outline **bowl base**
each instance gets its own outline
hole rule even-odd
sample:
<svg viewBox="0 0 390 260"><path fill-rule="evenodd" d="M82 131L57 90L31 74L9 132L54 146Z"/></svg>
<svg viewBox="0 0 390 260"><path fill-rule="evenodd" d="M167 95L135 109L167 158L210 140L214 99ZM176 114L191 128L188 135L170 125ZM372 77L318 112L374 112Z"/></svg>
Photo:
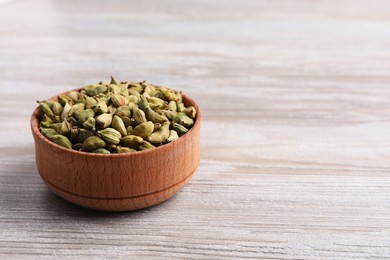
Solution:
<svg viewBox="0 0 390 260"><path fill-rule="evenodd" d="M41 176L44 181L49 188L53 192L60 197L70 202L79 206L91 209L103 211L117 212L124 211L129 211L141 209L153 206L163 202L169 199L175 195L192 177L196 171L196 168L192 173L183 180L178 183L164 189L151 193L143 195L135 196L124 198L97 198L79 195L64 190L53 185L46 180Z"/></svg>

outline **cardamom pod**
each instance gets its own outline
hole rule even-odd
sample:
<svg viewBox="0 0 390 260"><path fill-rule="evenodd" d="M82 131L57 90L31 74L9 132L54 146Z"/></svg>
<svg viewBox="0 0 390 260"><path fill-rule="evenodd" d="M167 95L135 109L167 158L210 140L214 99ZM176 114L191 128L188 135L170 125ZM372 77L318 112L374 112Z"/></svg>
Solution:
<svg viewBox="0 0 390 260"><path fill-rule="evenodd" d="M118 148L117 146L117 152L120 153L125 153L134 152L137 150L127 147L123 147L119 146Z"/></svg>
<svg viewBox="0 0 390 260"><path fill-rule="evenodd" d="M139 124L143 123L147 121L146 118L145 114L142 110L135 107L132 110L132 119L138 124Z"/></svg>
<svg viewBox="0 0 390 260"><path fill-rule="evenodd" d="M133 135L128 135L124 137L121 140L122 145L131 148L138 148L141 144L142 146L143 141L145 141L141 137Z"/></svg>
<svg viewBox="0 0 390 260"><path fill-rule="evenodd" d="M97 149L102 148L103 148L106 146L106 142L97 136L90 136L83 142L82 151L90 152Z"/></svg>
<svg viewBox="0 0 390 260"><path fill-rule="evenodd" d="M86 96L85 99L85 107L88 109L94 108L97 104L98 103L96 99L92 98L93 97Z"/></svg>
<svg viewBox="0 0 390 260"><path fill-rule="evenodd" d="M173 119L173 123L177 123L182 125L186 127L187 128L191 127L194 123L193 119L192 119L185 114L186 113L180 112L176 114Z"/></svg>
<svg viewBox="0 0 390 260"><path fill-rule="evenodd" d="M49 118L54 119L54 114L47 102L39 101L37 101L43 113L49 117Z"/></svg>
<svg viewBox="0 0 390 260"><path fill-rule="evenodd" d="M46 138L51 139L52 136L57 134L57 133L54 129L48 128L42 128L41 126L40 131Z"/></svg>
<svg viewBox="0 0 390 260"><path fill-rule="evenodd" d="M119 82L115 77L111 76L110 76L111 78L110 84L119 85L121 84Z"/></svg>
<svg viewBox="0 0 390 260"><path fill-rule="evenodd" d="M148 137L152 133L154 129L154 125L153 122L149 121L140 124L135 127L132 132L132 135L135 135L144 138Z"/></svg>
<svg viewBox="0 0 390 260"><path fill-rule="evenodd" d="M169 109L172 111L177 112L177 105L175 101L170 101L168 104Z"/></svg>
<svg viewBox="0 0 390 260"><path fill-rule="evenodd" d="M150 143L151 142L145 141L141 144L143 145L141 145L137 148L142 151L154 148L156 147Z"/></svg>
<svg viewBox="0 0 390 260"><path fill-rule="evenodd" d="M164 122L161 128L157 131L151 134L147 139L147 140L153 144L159 144L165 141L169 136L169 130L170 122Z"/></svg>
<svg viewBox="0 0 390 260"><path fill-rule="evenodd" d="M96 122L101 129L102 129L106 128L110 126L112 121L112 114L102 114L100 115L95 118L96 120Z"/></svg>
<svg viewBox="0 0 390 260"><path fill-rule="evenodd" d="M68 118L69 116L70 111L72 107L70 104L71 103L65 102L65 104L63 108L63 110L61 114L61 120L64 120Z"/></svg>
<svg viewBox="0 0 390 260"><path fill-rule="evenodd" d="M178 133L174 130L170 130L169 133L169 135L167 139L167 142L172 142L178 139L179 138Z"/></svg>
<svg viewBox="0 0 390 260"><path fill-rule="evenodd" d="M94 117L89 117L83 124L83 126L84 128L89 130L96 131L96 121Z"/></svg>
<svg viewBox="0 0 390 260"><path fill-rule="evenodd" d="M115 94L111 96L111 101L115 107L117 107L124 106L126 103L126 98L124 96L117 94Z"/></svg>
<svg viewBox="0 0 390 260"><path fill-rule="evenodd" d="M153 110L149 107L147 109L146 107L145 114L147 119L155 123L162 123L169 120L164 116L159 114Z"/></svg>
<svg viewBox="0 0 390 260"><path fill-rule="evenodd" d="M176 131L180 136L188 132L188 129L181 125L177 123L173 123L172 125L172 129Z"/></svg>
<svg viewBox="0 0 390 260"><path fill-rule="evenodd" d="M58 133L62 135L66 135L70 134L71 129L72 127L68 121L66 120L62 122L59 130Z"/></svg>
<svg viewBox="0 0 390 260"><path fill-rule="evenodd" d="M122 136L126 136L127 134L127 130L125 125L123 121L119 116L115 115L114 116L112 122L112 127L118 131Z"/></svg>
<svg viewBox="0 0 390 260"><path fill-rule="evenodd" d="M108 112L108 108L106 103L105 101L101 99L97 99L97 103L93 108L95 113L99 114L103 114Z"/></svg>
<svg viewBox="0 0 390 260"><path fill-rule="evenodd" d="M129 83L128 89L130 90L130 89L139 92L137 93L142 93L142 92L144 89L141 85L140 83Z"/></svg>
<svg viewBox="0 0 390 260"><path fill-rule="evenodd" d="M119 144L120 142L121 137L122 137L120 132L112 128L106 128L97 132L100 134L100 135L107 143L112 144Z"/></svg>
<svg viewBox="0 0 390 260"><path fill-rule="evenodd" d="M94 150L93 149L92 153L105 154L111 154L111 152L104 148L99 148Z"/></svg>
<svg viewBox="0 0 390 260"><path fill-rule="evenodd" d="M64 136L59 134L58 134L51 136L50 140L57 144L66 148L72 149L72 144L67 137Z"/></svg>
<svg viewBox="0 0 390 260"><path fill-rule="evenodd" d="M54 104L53 105L52 110L55 116L60 116L62 112L63 109L60 103L56 101L52 103Z"/></svg>
<svg viewBox="0 0 390 260"><path fill-rule="evenodd" d="M46 128L50 127L50 126L53 122L54 121L50 118L45 114L44 113L43 118L40 123L40 127L44 127Z"/></svg>
<svg viewBox="0 0 390 260"><path fill-rule="evenodd" d="M183 109L182 112L183 112L189 117L192 119L194 119L196 116L196 111L195 107L191 106L188 107Z"/></svg>
<svg viewBox="0 0 390 260"><path fill-rule="evenodd" d="M129 106L121 106L116 109L115 114L120 117L130 117L131 113L131 111Z"/></svg>
<svg viewBox="0 0 390 260"><path fill-rule="evenodd" d="M75 115L78 120L79 123L82 124L87 120L87 119L92 117L93 118L95 114L93 110L91 109L88 109L84 110L80 110L75 112Z"/></svg>
<svg viewBox="0 0 390 260"><path fill-rule="evenodd" d="M94 132L93 132L89 130L84 129L80 129L79 132L77 139L78 142L80 143L84 143L89 137L94 136Z"/></svg>
<svg viewBox="0 0 390 260"><path fill-rule="evenodd" d="M81 150L83 144L81 143L75 143L72 147L72 149L77 150L77 151Z"/></svg>

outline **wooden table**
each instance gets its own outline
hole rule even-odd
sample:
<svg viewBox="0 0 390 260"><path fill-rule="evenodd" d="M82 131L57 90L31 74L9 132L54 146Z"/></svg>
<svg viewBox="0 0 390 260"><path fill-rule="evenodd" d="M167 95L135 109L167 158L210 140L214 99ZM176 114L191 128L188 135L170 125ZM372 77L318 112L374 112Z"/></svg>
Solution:
<svg viewBox="0 0 390 260"><path fill-rule="evenodd" d="M26 0L0 2L0 259L54 257L59 258L92 257L103 258L141 256L164 258L274 258L289 259L390 258L390 1L257 1L222 0L218 1L141 1L75 1ZM102 213L83 209L68 203L51 193L40 179L35 164L34 145L29 126L29 119L38 99L45 99L63 91L109 78L110 73L123 80L147 80L181 90L196 100L202 108L204 117L201 135L201 163L195 176L185 188L169 201L148 209L126 213Z"/></svg>

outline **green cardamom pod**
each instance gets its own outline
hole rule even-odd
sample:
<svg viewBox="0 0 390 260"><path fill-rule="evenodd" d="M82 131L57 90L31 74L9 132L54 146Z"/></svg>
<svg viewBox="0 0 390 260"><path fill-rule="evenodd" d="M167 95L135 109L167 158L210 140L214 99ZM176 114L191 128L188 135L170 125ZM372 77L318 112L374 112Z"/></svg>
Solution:
<svg viewBox="0 0 390 260"><path fill-rule="evenodd" d="M61 120L64 120L68 118L69 116L70 111L72 107L70 104L71 103L66 102L63 108L63 110L61 114Z"/></svg>
<svg viewBox="0 0 390 260"><path fill-rule="evenodd" d="M131 110L129 106L121 106L116 109L115 114L120 117L130 117L131 113Z"/></svg>
<svg viewBox="0 0 390 260"><path fill-rule="evenodd" d="M127 117L120 117L122 120L126 128L127 128L127 127L132 125L134 121L131 119Z"/></svg>
<svg viewBox="0 0 390 260"><path fill-rule="evenodd" d="M111 154L111 152L104 148L99 148L94 150L93 149L92 153L105 154Z"/></svg>
<svg viewBox="0 0 390 260"><path fill-rule="evenodd" d="M172 111L177 112L177 105L175 101L170 101L168 104L169 109Z"/></svg>
<svg viewBox="0 0 390 260"><path fill-rule="evenodd" d="M109 84L108 89L108 91L114 94L119 94L121 91L121 89L119 85L111 84Z"/></svg>
<svg viewBox="0 0 390 260"><path fill-rule="evenodd" d="M83 144L81 143L77 143L73 145L72 148L73 149L78 151L81 150Z"/></svg>
<svg viewBox="0 0 390 260"><path fill-rule="evenodd" d="M124 106L126 103L126 98L124 96L117 94L115 94L111 96L111 101L115 107L117 107Z"/></svg>
<svg viewBox="0 0 390 260"><path fill-rule="evenodd" d="M189 130L183 126L177 123L173 123L172 128L172 129L176 131L180 136L188 132Z"/></svg>
<svg viewBox="0 0 390 260"><path fill-rule="evenodd" d="M125 153L134 152L137 150L127 147L119 147L121 146L117 147L117 152L120 153Z"/></svg>
<svg viewBox="0 0 390 260"><path fill-rule="evenodd" d="M96 131L96 122L95 118L91 117L89 117L83 124L83 126L84 128L89 130Z"/></svg>
<svg viewBox="0 0 390 260"><path fill-rule="evenodd" d="M83 124L88 118L94 117L95 114L93 110L91 109L88 109L84 110L80 110L75 112L75 115L78 120L79 124Z"/></svg>
<svg viewBox="0 0 390 260"><path fill-rule="evenodd" d="M82 111L85 109L85 104L81 103L77 103L73 105L70 110L68 114L68 116L73 116L73 115Z"/></svg>
<svg viewBox="0 0 390 260"><path fill-rule="evenodd" d="M122 136L126 136L127 134L127 130L125 125L123 121L119 116L115 115L114 116L112 122L112 127L118 131Z"/></svg>
<svg viewBox="0 0 390 260"><path fill-rule="evenodd" d="M64 136L59 134L58 134L51 136L50 140L57 144L66 148L72 149L72 144L67 137Z"/></svg>
<svg viewBox="0 0 390 260"><path fill-rule="evenodd" d="M54 121L50 118L45 114L44 113L43 118L40 123L40 127L44 127L46 128L50 127L50 126L53 122Z"/></svg>
<svg viewBox="0 0 390 260"><path fill-rule="evenodd" d="M140 109L144 111L148 108L150 108L149 104L147 100L144 96L141 95L140 98L138 105Z"/></svg>
<svg viewBox="0 0 390 260"><path fill-rule="evenodd" d="M62 122L59 130L58 133L62 135L66 135L70 134L71 129L72 127L70 123L66 120Z"/></svg>
<svg viewBox="0 0 390 260"><path fill-rule="evenodd" d="M93 132L89 130L83 129L79 129L79 133L77 139L78 142L80 143L84 143L86 139L87 139L92 136L94 136L94 132Z"/></svg>
<svg viewBox="0 0 390 260"><path fill-rule="evenodd" d="M79 134L80 131L78 127L72 127L72 129L70 131L70 141L73 143L77 143Z"/></svg>
<svg viewBox="0 0 390 260"><path fill-rule="evenodd" d="M138 124L140 124L147 121L146 118L145 114L141 109L134 107L132 110L132 119Z"/></svg>
<svg viewBox="0 0 390 260"><path fill-rule="evenodd" d="M95 96L99 94L107 91L107 87L104 85L99 85L93 84L85 87L83 89L88 96Z"/></svg>
<svg viewBox="0 0 390 260"><path fill-rule="evenodd" d="M155 123L162 123L169 120L164 116L159 114L153 110L149 107L145 109L145 113L146 117L149 121L151 121Z"/></svg>
<svg viewBox="0 0 390 260"><path fill-rule="evenodd" d="M142 145L143 141L144 141L141 137L133 135L128 135L124 137L121 140L122 145L131 148L136 148Z"/></svg>
<svg viewBox="0 0 390 260"><path fill-rule="evenodd" d="M177 111L179 112L183 112L185 108L184 104L182 103L177 103Z"/></svg>
<svg viewBox="0 0 390 260"><path fill-rule="evenodd" d="M112 76L111 75L111 79L110 84L119 85L120 85L120 82Z"/></svg>
<svg viewBox="0 0 390 260"><path fill-rule="evenodd" d="M167 102L159 98L155 97L148 97L147 100L150 107L154 110L161 109L165 109L169 108Z"/></svg>
<svg viewBox="0 0 390 260"><path fill-rule="evenodd" d="M191 127L194 123L193 119L192 119L185 114L186 113L180 112L176 114L173 119L173 123L177 123L182 125L186 127L187 128Z"/></svg>
<svg viewBox="0 0 390 260"><path fill-rule="evenodd" d="M50 139L52 136L57 134L57 133L54 129L48 128L42 128L41 126L40 131L42 134L43 135L47 138Z"/></svg>
<svg viewBox="0 0 390 260"><path fill-rule="evenodd" d="M93 107L95 113L99 114L103 114L108 112L108 108L106 102L104 100L100 99L99 99L98 98L97 103L94 107L94 109Z"/></svg>
<svg viewBox="0 0 390 260"><path fill-rule="evenodd" d="M167 142L172 142L178 139L179 139L178 133L174 130L170 130L169 133L169 135L167 139Z"/></svg>
<svg viewBox="0 0 390 260"><path fill-rule="evenodd" d="M43 113L47 115L48 117L52 119L54 118L54 114L47 102L41 101L37 101Z"/></svg>
<svg viewBox="0 0 390 260"><path fill-rule="evenodd" d="M129 103L138 104L138 103L140 99L140 98L134 95L130 95L126 97L126 103Z"/></svg>
<svg viewBox="0 0 390 260"><path fill-rule="evenodd" d="M107 143L112 144L119 144L120 142L121 137L122 137L120 132L112 128L107 128L99 131L98 132L100 135Z"/></svg>
<svg viewBox="0 0 390 260"><path fill-rule="evenodd" d="M97 136L90 136L83 142L82 151L90 152L97 149L102 148L103 148L106 146L106 142Z"/></svg>
<svg viewBox="0 0 390 260"><path fill-rule="evenodd" d="M97 103L98 103L96 99L92 98L93 97L86 96L85 99L85 106L88 110L89 109L96 107Z"/></svg>
<svg viewBox="0 0 390 260"><path fill-rule="evenodd" d="M138 149L142 151L154 148L156 147L149 142L145 141L144 141L141 146L138 147Z"/></svg>
<svg viewBox="0 0 390 260"><path fill-rule="evenodd" d="M153 122L149 121L140 124L135 127L132 132L132 135L140 136L140 137L144 138L148 137L152 133L154 129L154 125Z"/></svg>
<svg viewBox="0 0 390 260"><path fill-rule="evenodd" d="M176 101L181 99L181 94L170 89L165 88L161 87L159 87L159 88L163 94L166 100L167 99L169 101Z"/></svg>
<svg viewBox="0 0 390 260"><path fill-rule="evenodd" d="M52 110L54 114L54 115L59 116L61 115L63 109L60 103L56 101L52 103L54 104L53 105Z"/></svg>
<svg viewBox="0 0 390 260"><path fill-rule="evenodd" d="M155 111L158 113L164 116L170 120L171 120L175 117L176 113L176 112L169 110L164 109L162 110Z"/></svg>
<svg viewBox="0 0 390 260"><path fill-rule="evenodd" d="M65 95L58 95L57 98L58 102L63 106L65 106L66 103L71 103L73 102L71 98Z"/></svg>
<svg viewBox="0 0 390 260"><path fill-rule="evenodd" d="M58 133L59 133L62 125L62 123L54 123L50 125L50 128L53 129Z"/></svg>
<svg viewBox="0 0 390 260"><path fill-rule="evenodd" d="M77 101L79 98L79 92L75 91L71 91L66 95L74 101Z"/></svg>
<svg viewBox="0 0 390 260"><path fill-rule="evenodd" d="M140 83L130 83L128 87L129 91L130 89L139 92L137 93L142 93L142 92L144 89L141 85Z"/></svg>
<svg viewBox="0 0 390 260"><path fill-rule="evenodd" d="M196 116L196 111L195 107L191 106L190 106L186 108L181 112L184 112L186 115L192 119L194 119Z"/></svg>
<svg viewBox="0 0 390 260"><path fill-rule="evenodd" d="M157 131L151 134L147 139L147 140L153 144L159 144L165 141L169 136L169 130L170 122L164 122L161 128Z"/></svg>
<svg viewBox="0 0 390 260"><path fill-rule="evenodd" d="M138 104L141 95L140 94L140 93L135 90L131 89L128 89L128 94L131 96L136 96L138 100L138 102L137 102Z"/></svg>
<svg viewBox="0 0 390 260"><path fill-rule="evenodd" d="M96 120L96 122L101 129L102 129L106 128L110 126L112 121L112 114L102 114L100 115L95 118Z"/></svg>

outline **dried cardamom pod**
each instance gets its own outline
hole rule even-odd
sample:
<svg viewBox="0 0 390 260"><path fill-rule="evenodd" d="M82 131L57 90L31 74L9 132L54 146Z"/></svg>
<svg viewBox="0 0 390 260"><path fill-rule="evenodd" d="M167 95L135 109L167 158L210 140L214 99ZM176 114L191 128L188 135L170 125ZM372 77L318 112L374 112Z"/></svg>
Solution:
<svg viewBox="0 0 390 260"><path fill-rule="evenodd" d="M49 117L49 118L54 119L54 114L47 102L41 101L37 101L43 113Z"/></svg>
<svg viewBox="0 0 390 260"><path fill-rule="evenodd" d="M106 128L110 126L112 121L112 114L101 114L95 118L96 120L97 125L102 129Z"/></svg>
<svg viewBox="0 0 390 260"><path fill-rule="evenodd" d="M98 103L97 100L94 99L94 98L87 96L85 98L85 106L88 110L89 109L96 107L97 103Z"/></svg>
<svg viewBox="0 0 390 260"><path fill-rule="evenodd" d="M127 103L129 102L126 102L126 98L124 96L117 94L115 94L111 96L111 101L115 107L118 107L123 106ZM117 87L119 88L118 85Z"/></svg>
<svg viewBox="0 0 390 260"><path fill-rule="evenodd" d="M144 138L148 137L152 133L154 129L154 125L153 122L149 121L140 124L135 127L132 132L132 135L135 135Z"/></svg>
<svg viewBox="0 0 390 260"><path fill-rule="evenodd" d="M50 140L57 144L66 148L72 149L72 144L67 137L64 136L59 134L58 134L51 136Z"/></svg>
<svg viewBox="0 0 390 260"><path fill-rule="evenodd" d="M141 137L133 135L128 135L124 137L121 140L122 145L126 147L133 148L138 148L141 144L142 146L143 141L144 141Z"/></svg>
<svg viewBox="0 0 390 260"><path fill-rule="evenodd" d="M147 140L153 144L159 144L165 141L169 136L169 130L170 122L164 122L161 128L157 131L151 134L147 139Z"/></svg>
<svg viewBox="0 0 390 260"><path fill-rule="evenodd" d="M169 109L172 111L177 112L177 105L175 101L170 101L168 104Z"/></svg>
<svg viewBox="0 0 390 260"><path fill-rule="evenodd" d="M146 107L145 114L147 119L155 123L162 123L168 121L168 118L164 116L159 114L153 110L149 107L147 109Z"/></svg>
<svg viewBox="0 0 390 260"><path fill-rule="evenodd" d="M45 113L43 116L42 122L41 120L40 125L40 127L44 127L46 128L50 127L50 126L53 122L53 120L46 115Z"/></svg>
<svg viewBox="0 0 390 260"><path fill-rule="evenodd" d="M65 121L62 122L59 130L58 133L62 135L66 135L70 134L71 129L72 127L69 122L65 120Z"/></svg>
<svg viewBox="0 0 390 260"><path fill-rule="evenodd" d="M103 148L106 146L106 142L97 136L90 136L83 142L82 151L90 152L97 149L102 148Z"/></svg>
<svg viewBox="0 0 390 260"><path fill-rule="evenodd" d="M87 139L92 136L94 136L94 132L93 132L89 130L84 129L80 129L79 132L77 141L80 143L84 143L86 139Z"/></svg>
<svg viewBox="0 0 390 260"><path fill-rule="evenodd" d="M149 142L145 141L144 141L141 146L138 147L138 149L142 151L154 148L156 147Z"/></svg>
<svg viewBox="0 0 390 260"><path fill-rule="evenodd" d="M63 110L61 114L61 120L64 120L68 118L69 116L70 111L72 107L70 104L71 103L65 102L65 104L63 108Z"/></svg>
<svg viewBox="0 0 390 260"><path fill-rule="evenodd" d="M63 110L63 109L60 103L55 101L54 103L53 101L53 105L52 110L55 116L60 116Z"/></svg>
<svg viewBox="0 0 390 260"><path fill-rule="evenodd" d="M84 110L80 110L75 112L75 115L78 120L79 123L82 124L89 118L93 118L95 114L93 110L91 109L88 109Z"/></svg>
<svg viewBox="0 0 390 260"><path fill-rule="evenodd" d="M114 116L112 122L112 127L118 131L122 136L126 136L127 134L127 130L125 125L123 121L119 116L115 115Z"/></svg>
<svg viewBox="0 0 390 260"><path fill-rule="evenodd" d="M194 119L196 116L196 111L195 107L191 106L188 107L183 109L182 112L183 112L189 117L192 119Z"/></svg>
<svg viewBox="0 0 390 260"><path fill-rule="evenodd" d="M93 149L92 153L107 154L111 154L111 152L104 148L99 148L94 150Z"/></svg>
<svg viewBox="0 0 390 260"><path fill-rule="evenodd" d="M120 85L120 82L119 81L114 78L116 77L111 76L111 79L110 84L119 85Z"/></svg>
<svg viewBox="0 0 390 260"><path fill-rule="evenodd" d="M175 130L180 136L188 132L188 129L181 125L177 123L173 123L172 126L173 130Z"/></svg>
<svg viewBox="0 0 390 260"><path fill-rule="evenodd" d="M115 114L120 117L130 117L131 113L131 110L129 106L121 106L116 109Z"/></svg>
<svg viewBox="0 0 390 260"><path fill-rule="evenodd" d="M127 147L119 147L121 146L117 147L117 152L120 153L125 153L134 152L137 150Z"/></svg>
<svg viewBox="0 0 390 260"><path fill-rule="evenodd" d="M83 126L84 128L89 130L96 131L96 121L94 117L89 117L83 124Z"/></svg>
<svg viewBox="0 0 390 260"><path fill-rule="evenodd" d="M93 108L95 113L99 114L103 114L108 112L108 108L106 103L105 101L101 99L97 99L97 103Z"/></svg>
<svg viewBox="0 0 390 260"><path fill-rule="evenodd" d="M57 133L54 129L48 128L42 128L41 126L40 131L46 138L51 139L52 136L57 134Z"/></svg>
<svg viewBox="0 0 390 260"><path fill-rule="evenodd" d="M172 142L178 139L179 139L178 133L174 130L170 130L169 133L169 135L167 139L167 142Z"/></svg>
<svg viewBox="0 0 390 260"><path fill-rule="evenodd" d="M194 123L193 119L192 119L185 114L186 113L180 112L176 114L173 119L173 123L177 123L182 125L186 127L187 128L191 127Z"/></svg>
<svg viewBox="0 0 390 260"><path fill-rule="evenodd" d="M139 124L143 123L147 121L146 118L145 113L140 109L134 107L132 110L132 119L138 124Z"/></svg>
<svg viewBox="0 0 390 260"><path fill-rule="evenodd" d="M121 136L122 137L120 132L112 128L107 128L99 131L98 132L103 139L109 144L119 144L121 140Z"/></svg>

